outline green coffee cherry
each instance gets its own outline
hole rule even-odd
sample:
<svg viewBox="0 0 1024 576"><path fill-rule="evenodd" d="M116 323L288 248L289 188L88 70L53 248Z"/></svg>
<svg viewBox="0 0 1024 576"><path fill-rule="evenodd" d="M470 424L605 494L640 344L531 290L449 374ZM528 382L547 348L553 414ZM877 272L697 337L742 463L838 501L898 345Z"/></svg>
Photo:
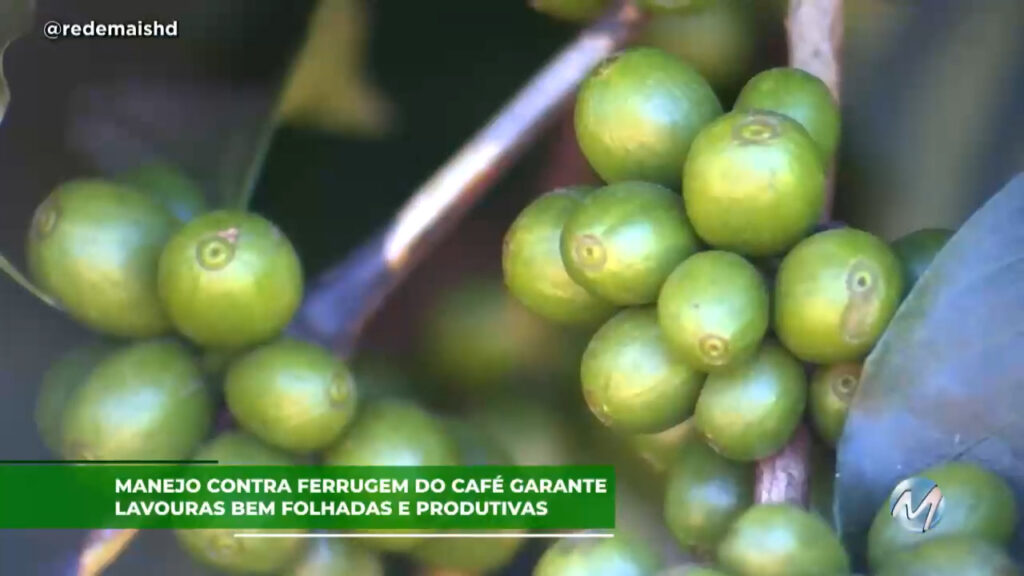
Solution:
<svg viewBox="0 0 1024 576"><path fill-rule="evenodd" d="M903 267L905 282L904 295L908 294L923 275L938 253L955 233L950 230L930 228L915 231L899 238L890 244L892 248L899 258Z"/></svg>
<svg viewBox="0 0 1024 576"><path fill-rule="evenodd" d="M576 187L556 190L537 198L521 212L506 234L503 245L502 261L505 283L511 293L530 310L547 319L564 324L596 324L608 318L615 311L613 306L586 291L570 277L562 260L560 246L564 226L571 214L577 210L590 189L583 187Z"/></svg>
<svg viewBox="0 0 1024 576"><path fill-rule="evenodd" d="M694 67L718 91L730 92L738 88L748 77L756 59L758 46L758 34L756 14L745 0L714 0L710 2L694 0L690 4L705 4L694 9L687 9L680 12L665 12L652 10L652 16L647 23L638 42L643 45L659 48Z"/></svg>
<svg viewBox="0 0 1024 576"><path fill-rule="evenodd" d="M435 539L426 541L411 551L413 558L425 565L433 568L460 573L480 574L493 572L508 564L520 549L524 541L520 538L511 537L509 538L491 538Z"/></svg>
<svg viewBox="0 0 1024 576"><path fill-rule="evenodd" d="M816 144L797 122L779 113L758 112L733 112L719 118L703 129L694 141L683 171L683 194L687 214L698 236L711 246L749 256L768 256L782 254L811 231L822 212L825 196L825 169Z"/></svg>
<svg viewBox="0 0 1024 576"><path fill-rule="evenodd" d="M313 542L304 556L296 565L285 572L285 576L385 576L385 568L382 559L376 554L360 547L354 542L337 539L320 539Z"/></svg>
<svg viewBox="0 0 1024 576"><path fill-rule="evenodd" d="M774 329L779 338L794 355L807 362L826 364L859 361L868 353L881 336L897 309L903 289L903 279L899 259L885 243L869 233L851 228L842 228L818 233L801 242L784 259L777 273L774 297Z"/></svg>
<svg viewBox="0 0 1024 576"><path fill-rule="evenodd" d="M754 485L754 471L751 465L726 460L695 435L691 435L683 442L669 471L664 507L665 522L679 543L687 550L704 555L714 552L715 548L735 519L753 503Z"/></svg>
<svg viewBox="0 0 1024 576"><path fill-rule="evenodd" d="M37 398L34 415L37 428L44 443L49 450L56 455L61 454L62 446L64 413L70 399L87 379L98 364L117 349L112 343L100 341L91 343L71 350L60 356L44 374Z"/></svg>
<svg viewBox="0 0 1024 576"><path fill-rule="evenodd" d="M350 429L325 455L325 463L334 466L442 466L458 464L457 447L440 421L414 404L397 400L381 400L366 407L358 416Z"/></svg>
<svg viewBox="0 0 1024 576"><path fill-rule="evenodd" d="M380 400L364 407L350 428L335 445L327 450L324 456L325 464L331 466L451 466L459 464L458 447L441 421L412 403L396 400ZM406 552L421 544L422 539L410 538L371 539L365 541L367 546L390 552Z"/></svg>
<svg viewBox="0 0 1024 576"><path fill-rule="evenodd" d="M180 530L175 533L176 539L189 556L201 564L212 567L226 574L241 575L276 575L299 557L309 541L296 538L239 538L234 535L258 532L254 530L242 529L234 530Z"/></svg>
<svg viewBox="0 0 1024 576"><path fill-rule="evenodd" d="M718 549L718 561L723 569L736 576L845 576L850 574L849 559L839 540L828 525L819 517L801 509L788 505L772 504L754 506L738 518L728 532Z"/></svg>
<svg viewBox="0 0 1024 576"><path fill-rule="evenodd" d="M473 425L493 438L511 457L513 462L521 466L566 465L573 462L574 440L573 431L563 414L555 407L532 398L525 398L522 394L505 397L478 408L468 419Z"/></svg>
<svg viewBox="0 0 1024 576"><path fill-rule="evenodd" d="M270 222L255 214L227 211L216 211L200 216L187 224L171 238L159 259L159 295L176 329L195 343L209 347L241 347L267 342L279 334L290 321L302 298L303 286L302 270L297 254L288 239Z"/></svg>
<svg viewBox="0 0 1024 576"><path fill-rule="evenodd" d="M812 376L809 391L809 407L811 419L818 434L829 446L835 447L842 433L850 406L859 384L861 369L861 364L839 364L828 366L818 367Z"/></svg>
<svg viewBox="0 0 1024 576"><path fill-rule="evenodd" d="M563 335L555 327L527 309L507 292L499 278L481 277L462 282L443 292L428 310L420 337L419 351L424 365L433 377L449 391L463 396L489 393L500 387L521 384L522 380L538 374L547 376L567 365Z"/></svg>
<svg viewBox="0 0 1024 576"><path fill-rule="evenodd" d="M743 111L762 110L777 112L793 119L800 123L817 145L825 162L832 158L836 150L840 134L840 114L837 102L824 82L814 75L796 68L783 67L762 71L747 82L737 99L734 109Z"/></svg>
<svg viewBox="0 0 1024 576"><path fill-rule="evenodd" d="M271 445L294 452L306 453L324 449L337 439L353 418L357 404L356 386L347 366L327 351L315 345L291 340L281 340L253 350L236 361L227 374L225 388L226 403L240 426Z"/></svg>
<svg viewBox="0 0 1024 576"><path fill-rule="evenodd" d="M566 222L561 239L561 256L570 277L587 290L615 304L623 306L650 304L656 300L661 286L671 271L683 260L697 251L699 242L688 222L679 195L659 185L637 182L622 182L599 189L588 195Z"/></svg>
<svg viewBox="0 0 1024 576"><path fill-rule="evenodd" d="M254 529L208 529L204 530L176 530L175 536L182 548L197 562L228 574L251 575L263 575L278 574L302 555L307 546L308 540L294 538L236 538L235 533L249 534L261 532ZM222 433L198 450L195 455L196 460L213 460L222 465L283 466L295 465L288 455L265 445L255 438L243 433L233 431ZM274 530L280 532L300 534L303 530Z"/></svg>
<svg viewBox="0 0 1024 576"><path fill-rule="evenodd" d="M309 541L296 538L239 538L234 535L258 532L254 530L244 529L233 530L180 530L175 532L176 539L189 556L201 564L212 567L226 574L241 575L276 575L299 557Z"/></svg>
<svg viewBox="0 0 1024 576"><path fill-rule="evenodd" d="M768 328L770 317L768 288L760 272L750 263L736 254L720 251L706 251L690 257L674 270L663 285L658 300L658 316L660 325L673 350L690 365L704 371L712 371L736 365L752 357L759 348Z"/></svg>
<svg viewBox="0 0 1024 576"><path fill-rule="evenodd" d="M105 460L178 460L189 456L212 426L212 401L195 361L182 345L172 340L155 340L133 344L110 354L97 364L85 381L69 398L64 414L62 430L62 453L66 459Z"/></svg>
<svg viewBox="0 0 1024 576"><path fill-rule="evenodd" d="M421 563L435 569L474 573L491 573L509 563L524 543L524 539L515 537L504 538L428 539L413 549L412 556ZM512 458L503 447L487 433L460 419L450 419L445 422L445 427L456 443L461 464L469 466L495 466L512 464Z"/></svg>
<svg viewBox="0 0 1024 576"><path fill-rule="evenodd" d="M644 47L630 49L610 58L595 69L580 87L575 110L575 125L577 138L584 155L597 173L608 183L635 180L655 183L678 190L683 165L695 137L702 128L722 113L721 105L709 84L689 65L658 49Z"/></svg>
<svg viewBox="0 0 1024 576"><path fill-rule="evenodd" d="M705 376L673 356L658 325L655 309L648 307L623 310L605 324L594 336L583 355L581 370L584 397L592 412L605 424L616 429L636 433L651 433L665 430L684 421L692 414Z"/></svg>
<svg viewBox="0 0 1024 576"><path fill-rule="evenodd" d="M155 201L126 186L106 181L89 179L68 182L56 188L36 210L27 241L27 259L31 275L40 288L55 298L71 317L93 330L117 337L144 338L169 332L171 325L158 297L157 284L157 264L164 245L174 232L178 224L168 211Z"/></svg>
<svg viewBox="0 0 1024 576"><path fill-rule="evenodd" d="M916 547L897 555L885 564L881 571L876 573L880 576L1019 576L1023 573L1003 549L989 542L971 538L954 536L940 538L923 543Z"/></svg>
<svg viewBox="0 0 1024 576"><path fill-rule="evenodd" d="M296 460L289 454L266 444L248 433L236 430L230 430L219 434L200 448L196 453L194 460L216 461L219 465L273 466L293 466L297 464Z"/></svg>
<svg viewBox="0 0 1024 576"><path fill-rule="evenodd" d="M657 572L660 567L660 562L656 554L646 542L621 533L610 539L570 540L560 540L552 546L543 554L534 569L532 576L646 576Z"/></svg>
<svg viewBox="0 0 1024 576"><path fill-rule="evenodd" d="M186 223L207 210L206 198L200 187L177 168L162 162L152 162L122 174L118 177L119 181L145 194L164 206L179 222Z"/></svg>
<svg viewBox="0 0 1024 576"><path fill-rule="evenodd" d="M948 462L923 471L914 475L926 478L939 486L944 502L942 516L929 530L922 532L911 531L901 526L893 516L888 499L880 508L871 526L868 536L868 552L870 565L876 569L884 566L893 555L930 540L948 536L968 536L1004 546L1010 542L1017 520L1017 505L1012 489L1001 477L976 465L964 462Z"/></svg>
<svg viewBox="0 0 1024 576"><path fill-rule="evenodd" d="M739 461L753 461L772 455L785 446L801 421L807 399L807 384L803 366L783 348L774 342L766 342L752 359L734 367L715 372L709 375L697 403L695 418L696 425L713 448L727 458Z"/></svg>
<svg viewBox="0 0 1024 576"><path fill-rule="evenodd" d="M690 435L695 433L689 420L678 425L658 433L650 434L633 434L628 437L628 443L634 453L646 463L655 473L660 474L666 473L675 460L680 446Z"/></svg>

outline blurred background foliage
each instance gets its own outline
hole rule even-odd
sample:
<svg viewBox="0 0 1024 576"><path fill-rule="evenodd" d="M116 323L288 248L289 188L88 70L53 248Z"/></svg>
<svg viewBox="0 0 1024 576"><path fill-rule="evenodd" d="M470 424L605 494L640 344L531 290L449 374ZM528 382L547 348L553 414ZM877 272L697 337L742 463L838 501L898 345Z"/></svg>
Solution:
<svg viewBox="0 0 1024 576"><path fill-rule="evenodd" d="M320 0L310 18L304 43L296 57L279 99L278 116L282 123L302 128L368 136L381 136L388 132L393 122L391 104L366 75L368 39L372 28L369 8L363 0Z"/></svg>
<svg viewBox="0 0 1024 576"><path fill-rule="evenodd" d="M8 49L3 67L14 94L0 133L0 252L20 264L32 210L57 183L76 176L116 173L155 158L176 162L214 198L238 193L249 176L255 183L252 208L276 221L298 247L310 278L341 257L383 224L419 184L500 107L523 82L576 33L580 25L552 20L529 9L524 0L410 2L397 0L183 0L173 3L42 1L36 6L36 26ZM521 160L434 255L421 265L371 326L355 362L363 393L415 396L439 410L458 411L495 436L521 463L615 462L625 471L622 524L664 544L667 557L675 550L661 523L660 482L681 430L650 437L620 437L596 426L579 397L576 362L586 336L552 328L529 315L500 289L501 236L519 209L551 183L592 179L561 130L553 130ZM891 238L924 226L955 227L1024 165L1024 2L1013 0L848 0L846 22L842 102L844 122L835 218ZM724 0L700 15L663 17L651 23L637 41L661 47L691 62L710 79L727 107L750 74L786 62L782 0ZM53 359L88 339L84 332L4 278L0 283L0 448L5 458L39 458L47 454L31 418L39 383ZM29 573L25 567L53 566L37 573L54 574L72 558L80 533L0 534L0 573ZM46 41L40 32L41 23L152 19L179 20L180 39ZM110 574L199 574L164 534L146 535ZM268 119L281 122L265 150L263 145ZM248 160L263 150L267 160L253 173Z"/></svg>

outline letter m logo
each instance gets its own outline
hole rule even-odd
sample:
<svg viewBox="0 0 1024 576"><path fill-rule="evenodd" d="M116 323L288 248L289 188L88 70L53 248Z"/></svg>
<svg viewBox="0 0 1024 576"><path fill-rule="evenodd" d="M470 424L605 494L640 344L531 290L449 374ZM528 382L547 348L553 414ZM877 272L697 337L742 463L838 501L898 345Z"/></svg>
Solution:
<svg viewBox="0 0 1024 576"><path fill-rule="evenodd" d="M907 527L923 533L931 529L936 522L936 514L942 501L943 496L938 486L932 486L916 508L913 507L913 497L911 488L904 490L893 504L891 515Z"/></svg>

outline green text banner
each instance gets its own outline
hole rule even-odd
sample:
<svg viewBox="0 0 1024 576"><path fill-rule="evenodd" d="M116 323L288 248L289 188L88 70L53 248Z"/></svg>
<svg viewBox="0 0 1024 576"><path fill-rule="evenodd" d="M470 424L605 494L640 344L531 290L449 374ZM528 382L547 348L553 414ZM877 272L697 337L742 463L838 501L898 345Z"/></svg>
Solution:
<svg viewBox="0 0 1024 576"><path fill-rule="evenodd" d="M360 467L180 465L68 465L0 465L0 529L83 529L106 528L178 529L345 530L607 530L615 528L615 479L612 467L594 466L552 467Z"/></svg>

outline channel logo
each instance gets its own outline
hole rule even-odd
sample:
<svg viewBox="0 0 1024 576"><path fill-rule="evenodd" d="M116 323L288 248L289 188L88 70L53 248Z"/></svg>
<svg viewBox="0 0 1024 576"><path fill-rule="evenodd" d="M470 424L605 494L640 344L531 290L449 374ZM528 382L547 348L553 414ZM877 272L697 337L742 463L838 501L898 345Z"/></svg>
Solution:
<svg viewBox="0 0 1024 576"><path fill-rule="evenodd" d="M921 533L934 529L940 522L944 511L945 501L939 486L935 482L923 477L910 477L899 483L892 492L890 496L890 510L892 518L906 530Z"/></svg>

